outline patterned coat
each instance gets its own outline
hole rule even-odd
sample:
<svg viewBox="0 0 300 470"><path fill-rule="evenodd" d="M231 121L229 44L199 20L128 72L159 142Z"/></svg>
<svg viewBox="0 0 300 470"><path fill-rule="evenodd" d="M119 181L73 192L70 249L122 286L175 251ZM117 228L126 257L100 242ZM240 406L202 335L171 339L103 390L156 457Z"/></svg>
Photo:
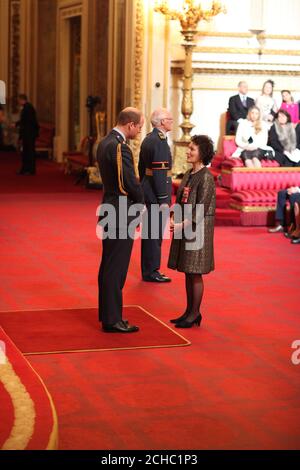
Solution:
<svg viewBox="0 0 300 470"><path fill-rule="evenodd" d="M173 238L171 246L168 264L169 268L177 270L181 272L192 273L207 274L214 269L214 249L213 245L214 229L214 221L216 201L215 186L213 177L208 169L205 167L192 175L190 169L184 176L177 193L176 203L181 204L183 192L189 181L190 191L187 202L192 205L193 215L196 209L196 204L204 204L204 220L203 241L202 248L197 250L186 250L186 238L178 239ZM193 230L195 230L195 224L193 224Z"/></svg>

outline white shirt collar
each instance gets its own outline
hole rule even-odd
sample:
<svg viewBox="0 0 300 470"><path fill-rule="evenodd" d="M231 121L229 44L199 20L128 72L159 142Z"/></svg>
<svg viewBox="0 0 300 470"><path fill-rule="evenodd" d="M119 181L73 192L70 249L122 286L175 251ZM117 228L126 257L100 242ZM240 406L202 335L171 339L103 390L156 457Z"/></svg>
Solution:
<svg viewBox="0 0 300 470"><path fill-rule="evenodd" d="M124 134L118 127L114 127L113 130L114 130L120 134L123 138L126 143L126 138Z"/></svg>
<svg viewBox="0 0 300 470"><path fill-rule="evenodd" d="M247 101L247 95L244 95L240 93L239 94L241 100L242 102L245 98Z"/></svg>
<svg viewBox="0 0 300 470"><path fill-rule="evenodd" d="M167 138L167 132L162 129L157 127L156 129L160 132L163 133L166 138Z"/></svg>

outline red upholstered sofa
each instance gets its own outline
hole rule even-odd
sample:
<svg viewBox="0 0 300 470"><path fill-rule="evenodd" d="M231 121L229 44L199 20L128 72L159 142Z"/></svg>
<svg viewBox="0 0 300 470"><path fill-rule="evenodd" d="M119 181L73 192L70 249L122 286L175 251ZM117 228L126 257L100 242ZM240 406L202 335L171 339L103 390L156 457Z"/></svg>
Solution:
<svg viewBox="0 0 300 470"><path fill-rule="evenodd" d="M269 225L273 223L278 191L293 186L300 186L300 168L294 168L280 167L276 161L272 160L262 160L262 168L252 169L246 168L240 158L230 158L236 147L234 140L234 136L225 136L223 140L223 160L221 164L221 184L232 191L230 202L230 207L241 211L241 221L242 225Z"/></svg>

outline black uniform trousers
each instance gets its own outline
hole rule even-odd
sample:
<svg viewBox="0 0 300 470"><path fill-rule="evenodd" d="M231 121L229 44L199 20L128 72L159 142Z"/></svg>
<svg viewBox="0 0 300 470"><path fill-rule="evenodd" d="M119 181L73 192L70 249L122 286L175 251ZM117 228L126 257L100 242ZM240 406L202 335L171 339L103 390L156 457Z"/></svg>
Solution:
<svg viewBox="0 0 300 470"><path fill-rule="evenodd" d="M31 136L27 136L23 138L22 139L22 165L21 170L22 172L26 172L35 173L36 168L35 161L36 154L35 153L35 142L36 138Z"/></svg>
<svg viewBox="0 0 300 470"><path fill-rule="evenodd" d="M102 255L98 278L99 294L99 320L105 325L113 325L122 319L122 311L123 301L122 292L126 279L134 240L129 237L125 239L111 239L107 238L102 240L102 246L103 250Z"/></svg>
<svg viewBox="0 0 300 470"><path fill-rule="evenodd" d="M294 210L294 206L295 202L296 202L300 203L300 193L296 193L289 195L286 190L282 190L278 192L277 199L277 204L275 217L277 221L279 221L283 226L285 222L285 209L287 200L289 200L291 207L291 214L293 218Z"/></svg>
<svg viewBox="0 0 300 470"><path fill-rule="evenodd" d="M155 225L158 225L158 228L155 233L155 237L151 232L152 227L151 218L151 204L146 204L147 211L143 215L142 243L141 244L141 262L142 278L150 276L156 272L159 271L161 263L161 249L162 243L166 222L163 217L162 212L159 212L159 218Z"/></svg>

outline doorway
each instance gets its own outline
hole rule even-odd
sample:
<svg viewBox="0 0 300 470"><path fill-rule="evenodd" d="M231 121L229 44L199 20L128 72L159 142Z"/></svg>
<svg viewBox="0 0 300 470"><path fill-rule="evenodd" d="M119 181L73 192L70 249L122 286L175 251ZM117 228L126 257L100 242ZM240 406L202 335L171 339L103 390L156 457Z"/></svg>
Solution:
<svg viewBox="0 0 300 470"><path fill-rule="evenodd" d="M81 133L80 124L80 93L81 61L81 39L82 33L81 20L81 16L76 16L69 19L70 25L69 32L70 30L70 58L69 62L70 66L69 77L69 117L68 148L72 151L77 150L80 146L80 137Z"/></svg>

